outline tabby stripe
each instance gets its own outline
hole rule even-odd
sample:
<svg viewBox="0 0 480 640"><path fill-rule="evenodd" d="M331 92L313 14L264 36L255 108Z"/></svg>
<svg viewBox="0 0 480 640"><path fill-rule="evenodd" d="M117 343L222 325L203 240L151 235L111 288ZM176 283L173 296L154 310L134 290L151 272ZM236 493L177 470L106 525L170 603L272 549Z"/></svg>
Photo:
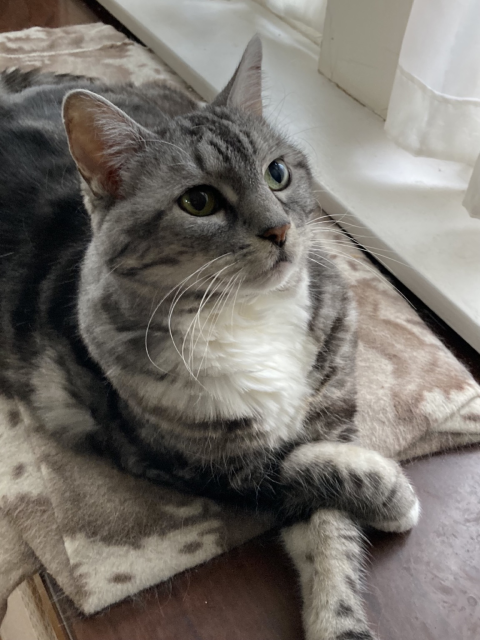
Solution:
<svg viewBox="0 0 480 640"><path fill-rule="evenodd" d="M207 173L207 167L205 163L204 159L201 154L198 150L194 150L194 158L202 173Z"/></svg>
<svg viewBox="0 0 480 640"><path fill-rule="evenodd" d="M353 615L354 611L352 607L343 601L340 601L340 602L337 607L336 612L337 616L342 617L349 617Z"/></svg>
<svg viewBox="0 0 480 640"><path fill-rule="evenodd" d="M373 635L368 631L358 631L353 629L341 633L340 635L337 635L335 640L374 640Z"/></svg>
<svg viewBox="0 0 480 640"><path fill-rule="evenodd" d="M213 140L209 140L209 145L221 156L223 163L229 165L231 159L226 149L225 149L217 142Z"/></svg>

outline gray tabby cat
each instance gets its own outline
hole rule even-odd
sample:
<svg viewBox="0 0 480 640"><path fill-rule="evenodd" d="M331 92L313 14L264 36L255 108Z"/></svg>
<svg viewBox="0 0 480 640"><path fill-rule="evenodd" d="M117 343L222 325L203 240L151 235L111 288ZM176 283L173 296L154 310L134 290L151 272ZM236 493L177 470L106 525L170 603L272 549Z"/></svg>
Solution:
<svg viewBox="0 0 480 640"><path fill-rule="evenodd" d="M14 72L3 74L0 87L0 280L1 292L0 383L3 393L19 396L34 409L51 435L67 446L108 456L125 471L186 491L273 514L301 577L305 627L307 640L371 640L359 594L362 549L360 523L388 531L405 531L417 522L419 507L413 490L398 464L355 444L355 313L342 279L331 265L325 266L310 221L317 211L306 157L262 118L260 40L252 39L233 78L211 105L200 105L173 89L154 85L110 87L86 79ZM62 99L65 130L60 118Z"/></svg>

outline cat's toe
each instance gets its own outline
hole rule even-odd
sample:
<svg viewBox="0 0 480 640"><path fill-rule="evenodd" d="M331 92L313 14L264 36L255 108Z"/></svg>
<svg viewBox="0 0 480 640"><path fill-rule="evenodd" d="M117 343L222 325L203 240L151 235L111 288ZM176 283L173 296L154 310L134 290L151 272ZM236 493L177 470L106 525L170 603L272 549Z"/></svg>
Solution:
<svg viewBox="0 0 480 640"><path fill-rule="evenodd" d="M394 520L388 520L372 523L373 527L379 530L387 532L394 532L399 533L408 531L414 527L418 522L421 510L420 507L420 503L417 497L415 496L413 504L408 512L404 516Z"/></svg>

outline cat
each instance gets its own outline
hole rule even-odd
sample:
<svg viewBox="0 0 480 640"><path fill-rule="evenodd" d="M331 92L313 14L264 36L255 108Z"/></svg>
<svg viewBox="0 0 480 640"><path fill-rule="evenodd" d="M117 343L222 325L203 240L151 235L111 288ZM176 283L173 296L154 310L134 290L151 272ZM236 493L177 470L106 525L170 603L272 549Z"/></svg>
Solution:
<svg viewBox="0 0 480 640"><path fill-rule="evenodd" d="M249 44L232 79L212 103L205 105L172 88L153 84L112 86L87 78L15 71L0 75L0 285L1 289L0 390L29 404L53 439L82 453L105 455L125 471L181 490L272 514L301 577L306 640L371 640L359 592L362 557L362 524L388 531L407 531L418 521L419 501L398 464L356 444L355 310L348 290L335 266L324 261L314 224L317 207L309 166L304 154L262 117L261 42L256 36Z"/></svg>

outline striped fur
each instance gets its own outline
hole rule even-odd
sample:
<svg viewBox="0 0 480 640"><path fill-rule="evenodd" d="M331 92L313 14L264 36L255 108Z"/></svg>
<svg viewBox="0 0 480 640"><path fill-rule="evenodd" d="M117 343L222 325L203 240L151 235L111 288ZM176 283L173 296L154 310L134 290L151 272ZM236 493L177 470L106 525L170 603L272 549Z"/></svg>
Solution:
<svg viewBox="0 0 480 640"><path fill-rule="evenodd" d="M108 87L87 79L12 72L0 76L0 281L1 291L0 384L6 395L18 395L31 405L51 435L68 446L110 457L127 472L191 492L274 513L300 574L304 592L306 629L309 640L370 639L357 590L361 546L356 521L399 532L414 525L419 512L416 497L398 465L355 445L355 313L340 275L323 254L307 223L316 211L309 168L303 154L260 117L260 44L253 40L230 84L212 105L198 106L184 95L166 87ZM189 187L210 184L221 194L221 208L213 215L199 219L180 209L176 201ZM263 177L267 165L280 157L291 171L290 185L283 191L271 192ZM265 230L290 224L284 247L265 239ZM61 103L67 93L64 111L68 140L61 119ZM68 143L82 177L80 182Z"/></svg>
<svg viewBox="0 0 480 640"><path fill-rule="evenodd" d="M350 518L341 512L333 510L320 510L313 514L309 521L296 524L284 529L282 533L283 541L299 572L301 590L304 603L303 618L306 640L373 640L373 636L369 629L361 601L362 552L363 548L362 536L358 528Z"/></svg>

